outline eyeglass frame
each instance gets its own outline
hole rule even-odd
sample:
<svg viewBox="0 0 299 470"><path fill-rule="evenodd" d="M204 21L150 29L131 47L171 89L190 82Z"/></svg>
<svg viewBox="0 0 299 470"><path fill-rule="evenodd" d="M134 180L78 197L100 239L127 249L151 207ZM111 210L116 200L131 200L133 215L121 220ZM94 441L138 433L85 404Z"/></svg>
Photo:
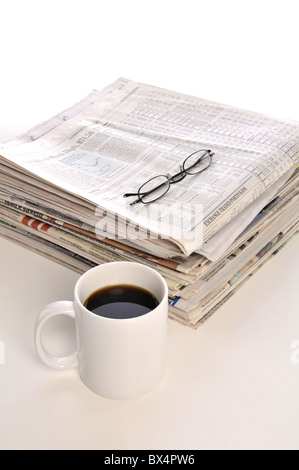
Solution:
<svg viewBox="0 0 299 470"><path fill-rule="evenodd" d="M196 175L207 169L210 165L212 161L212 157L216 154L210 150L204 149L199 149L188 156L180 167L181 171L178 173L172 176L168 174L164 175L158 175L150 179L140 186L137 193L127 193L123 195L124 198L136 196L139 197L129 205L134 205L141 202L146 205L155 202L163 197L169 191L171 184L175 184L182 181L188 175ZM142 201L144 197L158 190L158 189L165 184L163 183L157 186L143 194L139 192L144 186L155 179L161 177L165 177L168 181L168 187L166 191L161 195L155 199L147 202ZM211 159L209 165L199 171L195 173L188 173L188 171L194 167L206 156L209 156ZM194 155L200 152L205 152L198 159L194 164L187 168L185 168L185 163Z"/></svg>

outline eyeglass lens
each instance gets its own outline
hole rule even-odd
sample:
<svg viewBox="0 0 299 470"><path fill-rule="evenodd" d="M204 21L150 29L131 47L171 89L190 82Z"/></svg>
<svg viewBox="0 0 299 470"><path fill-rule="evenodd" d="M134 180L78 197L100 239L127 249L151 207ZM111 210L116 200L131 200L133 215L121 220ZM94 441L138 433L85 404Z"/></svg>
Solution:
<svg viewBox="0 0 299 470"><path fill-rule="evenodd" d="M162 175L153 178L140 187L138 194L139 197L142 201L145 204L156 201L163 196L168 192L170 186L170 182L167 176L162 176Z"/></svg>
<svg viewBox="0 0 299 470"><path fill-rule="evenodd" d="M199 173L203 171L207 168L208 168L211 163L212 159L212 155L209 151L203 150L196 152L188 157L185 161L183 165L183 168L186 173L191 175Z"/></svg>

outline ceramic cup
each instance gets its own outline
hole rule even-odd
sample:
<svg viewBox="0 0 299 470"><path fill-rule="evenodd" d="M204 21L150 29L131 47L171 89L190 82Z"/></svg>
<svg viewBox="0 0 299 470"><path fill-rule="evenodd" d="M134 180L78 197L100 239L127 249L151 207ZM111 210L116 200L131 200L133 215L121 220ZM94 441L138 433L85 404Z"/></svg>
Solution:
<svg viewBox="0 0 299 470"><path fill-rule="evenodd" d="M57 301L46 306L38 316L35 327L35 343L37 352L44 363L53 368L60 369L78 367L80 375L86 386L94 392L104 397L114 399L126 399L139 397L153 390L161 381L165 372L167 357L168 290L166 282L160 274L151 268L137 263L127 262L114 262L101 265L91 269L81 276L75 285L74 294L74 301ZM158 300L158 306L154 309L143 315L133 318L117 319L100 316L90 311L84 307L85 300L96 291L104 287L124 284L140 287L150 292ZM77 350L67 356L61 357L54 356L44 347L42 339L42 331L45 324L49 319L58 315L67 315L75 319L76 330Z"/></svg>

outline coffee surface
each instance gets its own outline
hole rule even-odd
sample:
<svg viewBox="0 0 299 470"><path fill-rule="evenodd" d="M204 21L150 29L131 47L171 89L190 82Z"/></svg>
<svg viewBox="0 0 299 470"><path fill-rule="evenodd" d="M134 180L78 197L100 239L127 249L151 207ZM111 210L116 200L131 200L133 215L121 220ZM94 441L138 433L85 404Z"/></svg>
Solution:
<svg viewBox="0 0 299 470"><path fill-rule="evenodd" d="M153 310L157 307L159 303L155 297L148 291L140 287L123 284L121 285L108 286L98 290L89 296L84 303L84 306L93 313L99 316L114 319L122 319L135 318L144 315Z"/></svg>

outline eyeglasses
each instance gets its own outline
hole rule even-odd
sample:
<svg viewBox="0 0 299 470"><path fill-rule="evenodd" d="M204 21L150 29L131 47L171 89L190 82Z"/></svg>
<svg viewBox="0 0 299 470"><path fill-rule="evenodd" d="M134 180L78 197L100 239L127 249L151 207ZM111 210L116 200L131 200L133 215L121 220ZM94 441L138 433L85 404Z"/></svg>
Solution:
<svg viewBox="0 0 299 470"><path fill-rule="evenodd" d="M212 158L214 153L210 150L201 149L189 155L180 167L180 172L172 176L168 174L166 175L160 175L152 178L142 185L139 189L137 193L127 193L122 196L125 197L136 197L138 198L129 205L133 205L138 203L149 204L158 200L164 196L169 190L171 185L180 182L188 175L197 175L209 167L212 162Z"/></svg>

